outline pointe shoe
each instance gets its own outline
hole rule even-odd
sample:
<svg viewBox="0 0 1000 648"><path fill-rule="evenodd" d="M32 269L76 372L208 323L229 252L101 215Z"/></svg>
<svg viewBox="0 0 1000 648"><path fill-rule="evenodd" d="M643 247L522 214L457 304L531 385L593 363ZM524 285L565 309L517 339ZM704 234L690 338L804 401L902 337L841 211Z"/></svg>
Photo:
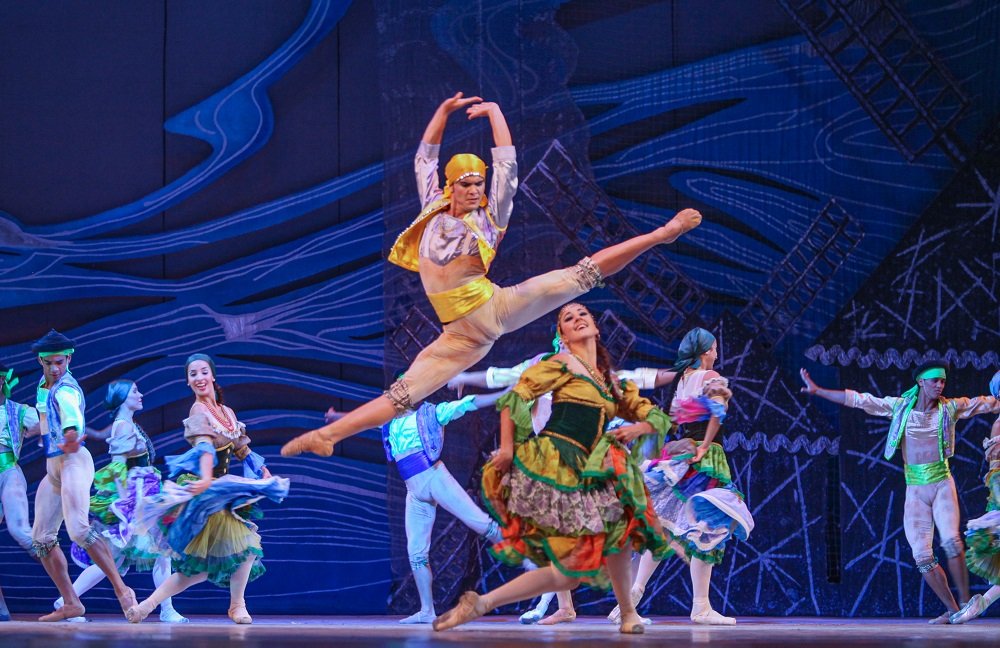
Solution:
<svg viewBox="0 0 1000 648"><path fill-rule="evenodd" d="M253 621L246 608L244 602L240 601L231 605L228 611L228 616L234 623L241 624L252 624Z"/></svg>
<svg viewBox="0 0 1000 648"><path fill-rule="evenodd" d="M148 598L147 601L131 607L125 611L125 615L129 623L139 623L142 621L152 612L153 606L148 604Z"/></svg>
<svg viewBox="0 0 1000 648"><path fill-rule="evenodd" d="M963 624L976 618L982 614L988 607L981 594L976 594L957 612L950 615L950 624Z"/></svg>
<svg viewBox="0 0 1000 648"><path fill-rule="evenodd" d="M443 631L474 620L487 612L486 604L476 592L466 591L460 598L456 606L444 614L436 618L433 623L433 630L438 631Z"/></svg>
<svg viewBox="0 0 1000 648"><path fill-rule="evenodd" d="M332 457L334 444L324 439L317 429L296 437L282 447L280 452L283 457L291 457L296 456L305 452L310 452L322 457Z"/></svg>
<svg viewBox="0 0 1000 648"><path fill-rule="evenodd" d="M692 611L690 618L693 623L703 625L735 625L737 620L733 617L727 617L720 614L710 607L697 612Z"/></svg>
<svg viewBox="0 0 1000 648"><path fill-rule="evenodd" d="M697 210L691 209L684 209L679 212L665 225L660 228L660 233L663 238L662 243L669 244L674 242L681 236L699 226L702 221L702 215Z"/></svg>
<svg viewBox="0 0 1000 648"><path fill-rule="evenodd" d="M569 623L575 621L577 616L575 612L566 610L560 608L551 615L539 621L537 625L545 625L543 626L553 625L561 623Z"/></svg>
<svg viewBox="0 0 1000 648"><path fill-rule="evenodd" d="M929 620L928 623L933 625L946 624L951 623L950 618L951 620L952 613L946 612L939 616ZM960 611L954 614L961 614L961 609Z"/></svg>
<svg viewBox="0 0 1000 648"><path fill-rule="evenodd" d="M54 622L66 620L76 617L83 617L85 614L85 608L80 602L79 604L65 605L51 613L39 617L38 621L43 622Z"/></svg>
<svg viewBox="0 0 1000 648"><path fill-rule="evenodd" d="M131 588L127 587L122 595L117 597L123 612L138 604L134 591Z"/></svg>

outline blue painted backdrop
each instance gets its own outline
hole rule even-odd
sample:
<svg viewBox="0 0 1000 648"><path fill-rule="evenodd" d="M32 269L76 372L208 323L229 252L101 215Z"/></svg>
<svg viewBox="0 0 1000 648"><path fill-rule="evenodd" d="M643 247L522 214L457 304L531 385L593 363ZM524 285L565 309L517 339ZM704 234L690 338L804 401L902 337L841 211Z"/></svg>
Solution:
<svg viewBox="0 0 1000 648"><path fill-rule="evenodd" d="M372 431L345 442L332 460L279 458L276 449L287 436L319 424L328 405L346 409L379 393L405 354L398 336L429 310L414 277L382 262L387 246L418 209L410 165L417 140L438 101L458 90L496 100L507 114L518 149L522 190L492 277L506 284L575 260L597 241L651 228L688 205L705 213L705 225L619 283L587 297L594 309L614 312L627 339L625 365L669 363L682 330L698 323L719 333L722 365L736 392L726 448L759 525L748 543L734 544L715 580L717 606L733 614L926 615L937 608L912 565L901 531L901 468L878 458L886 423L808 403L798 396L795 370L804 363L826 381L889 394L905 388L908 371L926 357L948 356L958 368L949 393L980 393L999 365L998 238L1000 9L987 0L945 4L928 0L844 4L759 0L436 2L314 0L174 2L6 5L0 31L0 315L0 356L23 377L14 399L28 401L37 370L27 346L53 326L78 340L72 367L88 393L93 424L109 422L99 406L107 382L123 375L137 380L147 399L139 420L154 436L159 456L181 450L180 423L191 401L182 377L183 359L194 350L214 354L225 391L275 472L292 477L292 496L261 523L269 572L247 592L254 612L400 613L414 604L399 516L402 488ZM516 573L496 566L444 512L434 555L440 608L464 587L496 584ZM0 539L0 582L14 611L44 609L57 594L42 572L4 534ZM955 467L965 518L983 512L981 439L992 420L964 423ZM451 430L471 441L446 448L446 462L474 490L477 469L494 442L495 418L484 414ZM641 611L679 615L691 599L685 569L669 562L660 571ZM544 320L500 342L486 362L509 365L546 347L551 322ZM446 130L444 155L489 147L488 127L454 118ZM178 599L181 612L219 612L227 594L199 586ZM45 464L34 448L22 459L32 494ZM582 613L606 612L610 601L600 592L579 593ZM101 587L86 598L91 609L114 609L110 590ZM680 309L670 321L649 316L657 298ZM147 575L128 577L140 593L152 585Z"/></svg>

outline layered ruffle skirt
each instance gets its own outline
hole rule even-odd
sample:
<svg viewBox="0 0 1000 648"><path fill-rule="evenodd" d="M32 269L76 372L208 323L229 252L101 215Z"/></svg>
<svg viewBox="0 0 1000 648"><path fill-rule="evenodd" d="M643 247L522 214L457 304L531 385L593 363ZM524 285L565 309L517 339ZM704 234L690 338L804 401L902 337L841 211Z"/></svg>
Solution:
<svg viewBox="0 0 1000 648"><path fill-rule="evenodd" d="M640 552L647 550L662 558L669 553L667 541L654 512L639 468L624 447L609 435L602 436L591 453L562 439L542 433L525 441L516 448L511 471L502 475L489 463L484 469L482 484L483 502L502 528L503 540L491 547L491 554L509 565L518 565L527 558L537 565L553 564L566 576L583 579L590 584L606 589L611 585L604 565L606 556L629 550Z"/></svg>
<svg viewBox="0 0 1000 648"><path fill-rule="evenodd" d="M279 503L288 495L289 479L274 476L264 479L251 479L228 474L215 479L207 489L198 495L193 495L186 485L199 480L194 473L182 473L173 481L165 481L160 493L146 501L137 514L136 530L149 535L153 544L172 558L173 571L191 576L205 572L209 581L221 587L228 587L233 573L248 559L253 558L250 581L263 574L261 539L251 518L261 517L254 504L265 498ZM197 461L197 452L191 460Z"/></svg>
<svg viewBox="0 0 1000 648"><path fill-rule="evenodd" d="M987 473L985 484L989 492L986 514L967 523L966 542L966 561L969 571L983 578L994 585L1000 585L1000 500L1000 470L994 469Z"/></svg>
<svg viewBox="0 0 1000 648"><path fill-rule="evenodd" d="M91 523L108 545L122 573L131 568L148 572L161 554L148 535L135 532L135 522L136 510L145 500L158 494L161 488L161 477L158 470L150 466L127 468L123 462L114 462L96 472L94 478L95 493L90 500ZM84 549L73 543L71 547L71 557L78 566L85 568L93 563Z"/></svg>
<svg viewBox="0 0 1000 648"><path fill-rule="evenodd" d="M694 443L690 439L666 445L659 460L652 461L643 476L653 502L653 507L664 529L670 537L674 548L682 548L687 559L696 558L712 564L719 564L723 557L726 542L732 537L746 540L754 526L754 520L745 503L743 496L733 485L726 455L721 445L712 443L700 462L693 464L687 463L694 450Z"/></svg>

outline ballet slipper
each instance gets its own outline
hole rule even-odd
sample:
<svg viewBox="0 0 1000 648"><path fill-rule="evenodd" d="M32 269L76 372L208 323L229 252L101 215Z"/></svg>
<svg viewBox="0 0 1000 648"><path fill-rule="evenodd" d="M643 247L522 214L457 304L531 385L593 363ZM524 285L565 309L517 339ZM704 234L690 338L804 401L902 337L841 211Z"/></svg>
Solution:
<svg viewBox="0 0 1000 648"><path fill-rule="evenodd" d="M637 614L633 614L623 618L619 626L619 634L645 634L645 626L642 622L642 618Z"/></svg>
<svg viewBox="0 0 1000 648"><path fill-rule="evenodd" d="M253 620L246 608L244 601L238 601L232 603L228 611L228 616L234 623L241 624L252 624Z"/></svg>
<svg viewBox="0 0 1000 648"><path fill-rule="evenodd" d="M188 619L173 609L164 610L161 606L159 617L161 623L179 624L188 623L190 619Z"/></svg>
<svg viewBox="0 0 1000 648"><path fill-rule="evenodd" d="M702 221L702 215L697 210L691 209L684 209L677 213L668 223L657 230L658 233L662 239L661 243L668 244L675 242L681 236L699 226Z"/></svg>
<svg viewBox="0 0 1000 648"><path fill-rule="evenodd" d="M38 618L39 622L54 622L66 620L76 617L83 617L85 614L85 607L81 603L64 605L57 610Z"/></svg>
<svg viewBox="0 0 1000 648"><path fill-rule="evenodd" d="M281 449L281 455L285 457L291 457L299 455L306 452L310 452L322 457L330 457L333 453L334 444L324 438L321 434L321 430L313 430L297 437L285 444Z"/></svg>
<svg viewBox="0 0 1000 648"><path fill-rule="evenodd" d="M547 626L562 623L569 623L575 621L577 616L575 610L571 611L560 608L556 610L553 614L540 620L537 624Z"/></svg>
<svg viewBox="0 0 1000 648"><path fill-rule="evenodd" d="M132 607L137 605L137 600L133 589L126 586L125 590L121 596L116 595L120 604L122 611L124 612Z"/></svg>
<svg viewBox="0 0 1000 648"><path fill-rule="evenodd" d="M474 620L480 617L488 611L482 597L472 591L466 591L460 598L456 606L434 620L432 628L436 631L443 631Z"/></svg>
<svg viewBox="0 0 1000 648"><path fill-rule="evenodd" d="M630 591L631 600L633 607L637 607L641 601L644 594L644 586L635 584ZM616 605L614 609L608 614L607 618L612 624L619 625L621 622L621 613L620 606ZM648 619L640 617L640 618L644 624L648 625L652 622Z"/></svg>
<svg viewBox="0 0 1000 648"><path fill-rule="evenodd" d="M693 610L690 616L691 621L696 624L705 625L736 625L736 619L732 617L726 617L709 607L696 612Z"/></svg>
<svg viewBox="0 0 1000 648"><path fill-rule="evenodd" d="M149 599L131 607L125 611L125 615L129 623L139 623L145 619L152 611L155 606L149 602Z"/></svg>
<svg viewBox="0 0 1000 648"><path fill-rule="evenodd" d="M953 613L950 612L946 612L939 616L929 620L928 623L934 625L945 624L949 624L951 623L950 619Z"/></svg>
<svg viewBox="0 0 1000 648"><path fill-rule="evenodd" d="M399 623L404 625L419 624L432 624L436 616L433 611L429 612L419 611L411 615L400 620Z"/></svg>
<svg viewBox="0 0 1000 648"><path fill-rule="evenodd" d="M950 615L950 624L962 624L972 620L984 613L989 606L982 595L976 594L957 612Z"/></svg>

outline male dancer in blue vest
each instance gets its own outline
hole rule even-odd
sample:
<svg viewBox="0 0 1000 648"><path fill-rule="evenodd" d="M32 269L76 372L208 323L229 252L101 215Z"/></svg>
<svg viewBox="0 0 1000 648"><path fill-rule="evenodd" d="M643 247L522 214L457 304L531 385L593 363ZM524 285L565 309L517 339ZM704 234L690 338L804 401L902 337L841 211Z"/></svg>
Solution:
<svg viewBox="0 0 1000 648"><path fill-rule="evenodd" d="M913 373L916 384L899 397L879 397L850 390L833 390L819 387L804 368L799 371L805 385L801 391L845 406L862 409L871 415L891 418L884 454L885 460L890 461L901 445L906 485L904 511L904 531L918 569L926 582L949 611L929 621L933 624L948 624L950 618L969 598L969 581L963 541L959 528L959 508L956 487L947 462L955 450L955 425L957 420L988 413L1000 414L1000 400L990 396L967 398L946 398L942 396L949 367L946 362L931 362L918 367ZM948 566L961 600L957 604L949 588L947 576L935 558L932 545L935 525L948 561Z"/></svg>
<svg viewBox="0 0 1000 648"><path fill-rule="evenodd" d="M440 459L445 426L469 412L493 406L506 390L490 394L470 395L455 401L434 404L425 402L414 411L408 411L382 426L382 437L388 463L395 463L406 486L405 523L408 556L421 604L420 611L401 620L401 624L431 624L436 616L432 592L432 575L429 565L431 537L438 504L475 532L483 536L492 544L500 541L501 533L497 523L474 502L463 487L458 483ZM327 412L327 421L336 420L337 413Z"/></svg>
<svg viewBox="0 0 1000 648"><path fill-rule="evenodd" d="M73 589L65 556L58 545L58 532L64 520L70 538L86 551L94 563L99 565L113 587L123 612L136 604L135 593L122 581L109 548L89 522L90 492L94 476L93 459L83 443L85 439L85 400L83 390L68 369L76 346L70 339L52 329L32 346L43 372L37 388L37 408L40 428L46 451L46 474L36 492L31 552L40 561L62 596L65 603L62 608L41 617L39 621L57 621L84 616L85 608Z"/></svg>

